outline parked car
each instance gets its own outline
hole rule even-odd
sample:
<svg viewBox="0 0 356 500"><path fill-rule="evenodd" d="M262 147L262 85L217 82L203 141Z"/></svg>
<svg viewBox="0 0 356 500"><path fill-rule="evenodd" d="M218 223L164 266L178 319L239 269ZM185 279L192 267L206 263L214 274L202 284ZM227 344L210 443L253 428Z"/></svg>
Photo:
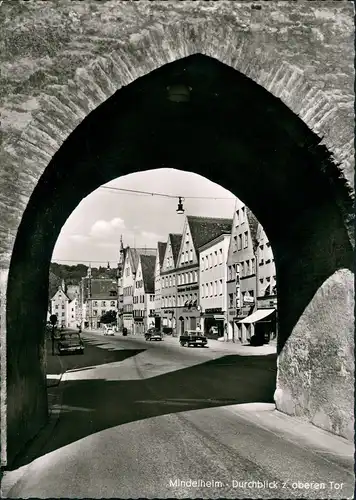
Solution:
<svg viewBox="0 0 356 500"><path fill-rule="evenodd" d="M150 340L161 341L163 340L163 337L161 332L153 328L151 329L149 329L145 334L145 339L146 341Z"/></svg>
<svg viewBox="0 0 356 500"><path fill-rule="evenodd" d="M107 328L104 332L104 336L113 336L115 335L114 330L113 328Z"/></svg>
<svg viewBox="0 0 356 500"><path fill-rule="evenodd" d="M57 344L59 356L66 353L68 354L72 353L77 354L77 353L82 354L84 353L84 344L79 334L75 332L67 332L65 333L61 333Z"/></svg>
<svg viewBox="0 0 356 500"><path fill-rule="evenodd" d="M206 337L199 331L188 330L183 333L185 334L180 335L179 340L181 346L202 346L200 347L206 346L208 342Z"/></svg>

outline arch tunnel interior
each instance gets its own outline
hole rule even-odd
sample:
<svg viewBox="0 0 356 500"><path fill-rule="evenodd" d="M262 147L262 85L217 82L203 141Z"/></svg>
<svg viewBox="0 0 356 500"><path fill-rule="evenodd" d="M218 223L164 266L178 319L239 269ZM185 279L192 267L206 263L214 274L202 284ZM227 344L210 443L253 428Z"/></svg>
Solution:
<svg viewBox="0 0 356 500"><path fill-rule="evenodd" d="M350 211L344 186L338 182L338 171L327 151L318 145L321 140L281 101L244 75L212 58L197 54L168 64L122 88L85 118L67 139L52 159L39 181L30 199L19 228L10 265L7 299L7 447L10 461L20 441L25 442L35 434L47 419L47 405L43 358L44 321L46 317L49 267L54 246L64 223L81 200L101 185L115 178L135 172L166 167L195 172L228 189L250 207L265 229L274 251L278 284L279 333L277 350L280 354L304 311L324 282L339 269L353 269L353 252L344 224L340 203ZM167 88L176 83L191 87L188 102L173 102L168 99Z"/></svg>

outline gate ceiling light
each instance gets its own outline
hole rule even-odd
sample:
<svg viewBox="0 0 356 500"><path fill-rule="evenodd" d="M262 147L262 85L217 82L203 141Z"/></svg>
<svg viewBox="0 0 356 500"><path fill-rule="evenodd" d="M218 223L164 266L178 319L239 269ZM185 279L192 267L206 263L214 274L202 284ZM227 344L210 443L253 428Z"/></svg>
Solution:
<svg viewBox="0 0 356 500"><path fill-rule="evenodd" d="M192 88L186 85L182 84L175 84L167 87L168 96L168 100L172 101L173 102L188 102L190 99L190 93L192 89Z"/></svg>
<svg viewBox="0 0 356 500"><path fill-rule="evenodd" d="M180 197L179 196L178 206L176 211L178 215L183 214L184 214L184 210L182 200L184 200L184 198Z"/></svg>

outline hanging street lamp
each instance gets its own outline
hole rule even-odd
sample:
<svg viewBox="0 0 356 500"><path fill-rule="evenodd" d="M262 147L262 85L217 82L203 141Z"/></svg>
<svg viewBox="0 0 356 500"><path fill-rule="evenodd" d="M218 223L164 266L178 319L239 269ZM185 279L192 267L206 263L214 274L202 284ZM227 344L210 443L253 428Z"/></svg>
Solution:
<svg viewBox="0 0 356 500"><path fill-rule="evenodd" d="M184 211L182 199L183 201L184 199L183 197L179 197L178 206L176 211L178 215L184 214L185 211Z"/></svg>

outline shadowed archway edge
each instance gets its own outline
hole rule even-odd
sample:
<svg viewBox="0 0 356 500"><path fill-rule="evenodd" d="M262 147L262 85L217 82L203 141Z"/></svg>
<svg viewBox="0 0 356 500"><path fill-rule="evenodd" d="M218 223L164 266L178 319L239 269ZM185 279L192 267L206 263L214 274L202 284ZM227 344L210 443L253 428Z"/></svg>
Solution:
<svg viewBox="0 0 356 500"><path fill-rule="evenodd" d="M7 268L19 223L28 201L36 184L52 157L70 134L85 117L117 90L169 62L195 54L210 56L238 70L279 98L315 132L332 155L336 164L339 179L343 182L351 199L353 195L353 165L352 88L348 99L344 94L341 103L325 89L319 88L305 76L304 68L283 60L276 60L272 50L260 51L261 41L250 29L239 26L238 31L233 23L222 25L215 21L195 23L182 22L165 25L156 24L145 29L141 35L131 36L130 41L105 56L93 58L86 66L77 68L73 79L62 85L48 85L40 95L38 108L33 111L31 119L18 137L5 137L3 152L3 171L1 188L2 202L0 231L4 237L0 244L1 264ZM349 213L344 213L345 224L349 227L350 240L353 236L352 217Z"/></svg>

